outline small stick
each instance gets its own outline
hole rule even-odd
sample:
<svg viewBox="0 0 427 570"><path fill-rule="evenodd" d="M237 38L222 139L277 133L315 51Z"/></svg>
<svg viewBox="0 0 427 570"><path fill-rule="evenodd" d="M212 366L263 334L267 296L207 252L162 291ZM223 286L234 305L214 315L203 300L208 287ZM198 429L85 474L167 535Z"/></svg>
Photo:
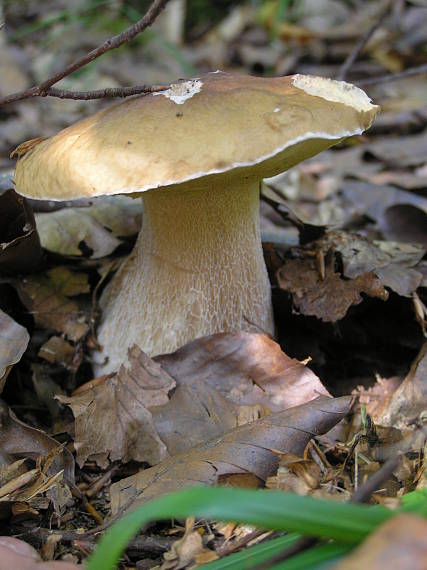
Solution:
<svg viewBox="0 0 427 570"><path fill-rule="evenodd" d="M380 469L375 473L362 485L353 493L350 499L350 502L355 503L364 503L368 501L373 493L382 486L383 483L388 479L399 464L402 455L398 452L396 455L388 459Z"/></svg>
<svg viewBox="0 0 427 570"><path fill-rule="evenodd" d="M373 493L390 477L398 465L401 459L401 454L399 453L387 460L382 467L352 494L349 502L354 503L364 503L368 501ZM293 545L258 567L261 570L266 570L274 565L286 560L295 555L310 548L319 542L318 538L310 537L300 537Z"/></svg>
<svg viewBox="0 0 427 570"><path fill-rule="evenodd" d="M380 26L383 22L389 11L390 7L390 1L388 0L383 8L381 9L372 25L361 37L352 50L347 58L342 65L338 73L337 78L339 80L344 80L346 77L350 69L360 54L363 49L374 33Z"/></svg>
<svg viewBox="0 0 427 570"><path fill-rule="evenodd" d="M54 97L62 99L81 100L91 100L105 98L114 98L119 97L123 98L139 94L148 94L165 90L169 86L155 85L157 86L137 85L133 86L107 88L98 90L84 91L78 91L62 90L54 88L50 88L39 95L32 95L32 97L36 96L47 97Z"/></svg>
<svg viewBox="0 0 427 570"><path fill-rule="evenodd" d="M416 75L427 73L427 64L423 64L423 65L412 67L404 71L391 74L388 74L377 77L357 81L357 85L362 86L366 86L389 82L390 82L406 78L411 76Z"/></svg>
<svg viewBox="0 0 427 570"><path fill-rule="evenodd" d="M55 96L65 98L77 98L73 96L66 97L65 94L70 95L70 92L58 90L51 90L52 86L79 69L85 66L107 52L117 48L130 41L152 24L160 13L165 7L169 0L154 0L144 16L134 24L119 34L108 39L99 46L70 64L38 85L22 91L14 93L8 96L0 98L0 106L32 97L45 96ZM83 98L100 98L87 96L87 92ZM124 92L131 90L134 88L124 88ZM108 89L104 90L99 90L110 92L111 90ZM117 96L128 96L126 95L114 95Z"/></svg>

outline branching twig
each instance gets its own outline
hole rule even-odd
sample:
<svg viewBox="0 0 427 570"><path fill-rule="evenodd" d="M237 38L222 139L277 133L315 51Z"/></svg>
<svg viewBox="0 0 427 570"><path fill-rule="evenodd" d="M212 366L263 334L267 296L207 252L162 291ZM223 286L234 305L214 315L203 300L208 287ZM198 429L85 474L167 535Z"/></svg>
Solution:
<svg viewBox="0 0 427 570"><path fill-rule="evenodd" d="M347 58L342 65L338 73L337 78L339 80L344 80L346 77L350 69L360 54L363 49L374 33L383 22L389 11L391 4L389 0L388 0L385 5L379 13L371 26L361 37Z"/></svg>
<svg viewBox="0 0 427 570"><path fill-rule="evenodd" d="M416 75L427 73L427 64L409 68L401 72L383 75L378 77L371 78L357 81L357 85L362 86L366 86L383 83L389 82L406 78L411 76Z"/></svg>
<svg viewBox="0 0 427 570"><path fill-rule="evenodd" d="M119 96L123 97L139 93L148 92L152 92L153 88L144 86L107 89L96 91L80 92L78 96L73 92L52 89L52 86L82 67L93 61L102 55L128 42L152 24L160 13L164 8L169 0L154 0L144 16L137 22L119 34L107 40L102 44L85 55L79 58L37 86L0 98L0 106L25 99L40 96L53 96L62 98L79 99L92 99L106 97Z"/></svg>
<svg viewBox="0 0 427 570"><path fill-rule="evenodd" d="M352 495L349 502L354 503L364 503L368 501L373 493L386 481L387 481L399 464L402 456L399 453L388 459L380 469L373 475L356 491ZM277 564L286 560L314 546L320 542L319 539L312 537L301 537L292 545L263 564L259 566L259 570L266 570Z"/></svg>

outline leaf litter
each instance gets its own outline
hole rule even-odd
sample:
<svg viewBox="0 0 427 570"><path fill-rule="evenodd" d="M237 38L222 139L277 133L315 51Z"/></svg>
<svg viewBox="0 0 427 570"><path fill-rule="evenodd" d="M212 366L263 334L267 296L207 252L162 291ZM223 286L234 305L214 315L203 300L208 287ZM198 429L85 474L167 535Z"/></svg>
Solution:
<svg viewBox="0 0 427 570"><path fill-rule="evenodd" d="M14 489L2 506L14 533L24 535L33 522L49 559L66 554L79 560L83 552L66 541L66 531L98 525L96 514L82 516L82 496L70 506L66 489L72 473L82 491L94 489L94 505L108 518L110 489L116 503L137 487L145 498L186 481L188 460L194 479L237 485L262 485L270 466L266 485L343 501L382 465L390 454L403 452L400 466L371 501L394 507L406 491L426 484L423 450L425 419L426 244L425 80L417 76L366 88L384 110L369 133L314 158L268 182L276 197L263 202L261 220L268 268L272 281L278 344L262 335L235 334L199 339L173 354L151 359L135 353L133 367L109 378L91 380L90 364L98 282L129 248L142 222L140 201L121 197L81 204L29 203L12 194L9 152L23 140L48 135L94 110L85 103L39 100L5 109L0 121L0 193L2 222L1 284L19 292L0 296L0 362L3 368L3 394L10 407L2 409L0 486ZM192 66L213 69L241 65L245 72L281 75L297 72L336 76L340 62L372 23L378 8L369 3L356 7L327 0L321 3L305 3L298 12L291 2L286 18L277 17L278 3L265 3L260 13L238 4L219 19L186 31L191 42L191 58L185 43L179 62L163 50L145 52L118 54L120 66L105 62L91 71L92 80L111 85L130 84L138 73L148 82L163 83L187 74L181 63L190 57ZM407 2L399 15L386 19L349 73L350 82L404 68L421 59L427 20L425 9ZM296 444L291 432L276 447L274 419L301 408L316 409L318 395L352 393L359 398L352 415L323 436ZM31 83L29 77L46 77L37 34L27 42L5 40L0 59L6 94ZM189 520L181 543L170 553L164 567L180 567L208 559L225 544L217 532L204 534ZM415 537L425 532L413 517L386 533L386 543L369 544L366 566L384 565L409 548L423 556ZM80 45L81 33L65 35L61 21L46 28L58 50L58 66ZM243 433L272 446L245 456L248 445L239 439ZM31 17L17 4L8 8L9 27ZM127 551L131 564L142 560L137 544ZM150 550L148 566L162 563L158 551ZM167 470L157 485L149 478L163 466ZM67 398L76 419L52 394ZM72 443L81 469L69 464ZM46 540L53 519L58 536ZM38 66L30 71L28 48ZM95 544L88 538L81 548L86 552ZM239 526L230 541L238 547ZM36 207L37 234L30 206ZM82 80L67 78L77 90ZM359 566L366 554L354 553ZM414 539L402 535L407 525ZM161 389L149 384L160 377ZM335 407L340 400L328 400L327 405ZM312 433L321 431L314 420ZM62 517L51 519L52 509ZM162 538L156 528L152 538Z"/></svg>

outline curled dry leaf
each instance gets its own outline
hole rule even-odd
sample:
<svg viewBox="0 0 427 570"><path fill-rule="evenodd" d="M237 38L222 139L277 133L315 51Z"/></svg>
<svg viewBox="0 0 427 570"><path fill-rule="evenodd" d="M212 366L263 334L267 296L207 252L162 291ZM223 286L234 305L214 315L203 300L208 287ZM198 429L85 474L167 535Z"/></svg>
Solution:
<svg viewBox="0 0 427 570"><path fill-rule="evenodd" d="M398 164L402 167L407 166L416 166L424 164L427 153L427 134L424 132L420 134L403 137L389 137L369 144L365 147L365 151L367 151L391 166Z"/></svg>
<svg viewBox="0 0 427 570"><path fill-rule="evenodd" d="M422 570L427 567L427 522L425 518L407 514L399 514L383 524L374 532L357 548L335 566L333 570L358 570L363 567L372 570L382 570L386 568L390 570Z"/></svg>
<svg viewBox="0 0 427 570"><path fill-rule="evenodd" d="M377 228L383 235L385 239L408 243L419 242L426 246L426 229L427 199L420 195L402 190L392 186L380 185L355 181L347 181L343 190L344 197L353 204L356 211L371 218L376 221Z"/></svg>
<svg viewBox="0 0 427 570"><path fill-rule="evenodd" d="M50 363L56 363L72 370L76 368L74 365L74 361L76 357L76 348L71 345L71 344L61 337L57 336L52 336L42 346L39 352L39 356Z"/></svg>
<svg viewBox="0 0 427 570"><path fill-rule="evenodd" d="M362 302L362 293L384 300L388 299L388 294L381 282L373 272L366 273L350 280L343 280L339 274L335 272L331 264L325 265L323 277L315 258L289 259L277 273L277 278L280 288L292 293L293 303L299 312L305 315L314 316L325 322L335 322L343 318L351 306Z"/></svg>
<svg viewBox="0 0 427 570"><path fill-rule="evenodd" d="M202 381L236 404L241 405L262 405L273 411L279 411L309 401L321 395L329 395L317 376L307 367L297 360L289 357L282 351L279 345L266 335L258 333L235 332L216 334L198 339L179 349L174 353L154 358L181 384L191 385L197 380Z"/></svg>
<svg viewBox="0 0 427 570"><path fill-rule="evenodd" d="M81 256L83 252L81 246L83 242L91 251L90 258L97 259L111 254L121 243L117 238L137 234L140 228L142 211L141 202L122 196L108 196L94 200L90 206L78 208L66 208L55 211L36 214L37 226L42 246L48 250L66 256Z"/></svg>
<svg viewBox="0 0 427 570"><path fill-rule="evenodd" d="M20 457L26 457L36 460L41 456L47 456L60 445L58 442L41 430L31 427L20 421L4 402L0 401L0 452ZM68 482L74 484L74 460L72 455L67 449L63 448L61 454L54 456L51 464L54 474L64 470L64 479Z"/></svg>
<svg viewBox="0 0 427 570"><path fill-rule="evenodd" d="M205 563L218 558L214 551L206 549L204 546L202 536L194 527L195 521L193 517L186 520L184 537L174 542L170 550L163 555L164 561L159 570L168 570L185 568L191 565L195 560L198 564Z"/></svg>
<svg viewBox="0 0 427 570"><path fill-rule="evenodd" d="M19 362L29 343L30 337L26 329L17 323L5 313L0 310L0 393L2 392L6 379L13 365Z"/></svg>
<svg viewBox="0 0 427 570"><path fill-rule="evenodd" d="M113 514L145 502L160 495L194 485L206 484L211 485L215 484L221 476L242 473L251 473L264 482L277 468L278 462L276 450L298 454L302 454L305 447L312 436L325 433L338 423L349 410L351 397L336 398L320 398L307 404L276 413L232 430L219 439L201 445L167 459L157 466L141 471L135 475L113 484L111 488L111 501Z"/></svg>
<svg viewBox="0 0 427 570"><path fill-rule="evenodd" d="M411 296L421 284L423 277L422 273L413 268L423 257L425 253L425 248L419 245L380 241L373 242L356 234L340 231L331 231L316 243L326 256L329 249L339 253L343 268L343 276L350 278L355 278L372 271L380 280L384 286L388 287L401 296Z"/></svg>
<svg viewBox="0 0 427 570"><path fill-rule="evenodd" d="M26 272L31 270L36 267L41 257L42 251L40 245L39 237L36 228L33 213L27 201L12 190L8 190L0 195L0 211L2 215L2 221L0 233L0 270L8 272Z"/></svg>
<svg viewBox="0 0 427 570"><path fill-rule="evenodd" d="M168 393L175 385L173 378L156 363L134 346L129 352L129 369L122 365L118 373L106 378L104 382L74 397L57 396L60 401L70 406L76 419L75 428L75 446L78 464L82 466L90 455L100 466L105 467L111 461L120 459L126 462L132 460L159 463L167 454L167 449L157 433L149 407L162 404L168 401Z"/></svg>
<svg viewBox="0 0 427 570"><path fill-rule="evenodd" d="M63 333L72 341L79 341L88 331L87 317L76 302L69 299L70 296L86 293L89 289L87 275L76 273L64 267L56 267L45 275L39 274L29 276L19 281L16 286L21 299L24 304L34 317L36 324L44 328L51 329Z"/></svg>
<svg viewBox="0 0 427 570"><path fill-rule="evenodd" d="M384 214L383 230L389 239L393 239L397 241L416 243L422 244L425 248L427 245L427 212L417 207L407 204L397 204L388 208Z"/></svg>
<svg viewBox="0 0 427 570"><path fill-rule="evenodd" d="M100 465L106 465L107 458L144 461L154 464L169 454L174 454L221 436L234 427L254 420L272 411L279 411L328 394L315 374L300 362L287 356L273 340L264 334L237 332L218 334L196 340L172 354L158 357L153 361L135 347L131 351L131 364L129 369L122 367L118 374L111 376L91 390L70 398L61 397L61 401L70 405L75 416L75 443L79 465L89 457L95 458ZM176 388L167 395L176 384Z"/></svg>
<svg viewBox="0 0 427 570"><path fill-rule="evenodd" d="M420 414L426 410L427 394L427 341L414 361L408 374L404 380L392 395L388 405L379 421L384 425L389 426L404 427L408 425L412 420L416 420Z"/></svg>

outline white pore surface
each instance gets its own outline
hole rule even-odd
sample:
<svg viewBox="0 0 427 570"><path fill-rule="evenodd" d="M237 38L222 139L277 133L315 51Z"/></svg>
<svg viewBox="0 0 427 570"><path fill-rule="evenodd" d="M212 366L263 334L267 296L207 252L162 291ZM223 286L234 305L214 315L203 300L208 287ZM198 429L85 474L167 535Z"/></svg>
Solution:
<svg viewBox="0 0 427 570"><path fill-rule="evenodd" d="M353 107L358 111L370 111L374 106L366 93L361 89L349 83L342 81L338 81L327 78L296 74L293 78L293 85L311 95L321 97L327 100L344 104Z"/></svg>
<svg viewBox="0 0 427 570"><path fill-rule="evenodd" d="M153 93L153 96L161 95L168 98L177 104L184 104L186 100L192 98L195 94L200 92L203 84L202 80L196 79L190 80L175 84L171 84L167 90Z"/></svg>

